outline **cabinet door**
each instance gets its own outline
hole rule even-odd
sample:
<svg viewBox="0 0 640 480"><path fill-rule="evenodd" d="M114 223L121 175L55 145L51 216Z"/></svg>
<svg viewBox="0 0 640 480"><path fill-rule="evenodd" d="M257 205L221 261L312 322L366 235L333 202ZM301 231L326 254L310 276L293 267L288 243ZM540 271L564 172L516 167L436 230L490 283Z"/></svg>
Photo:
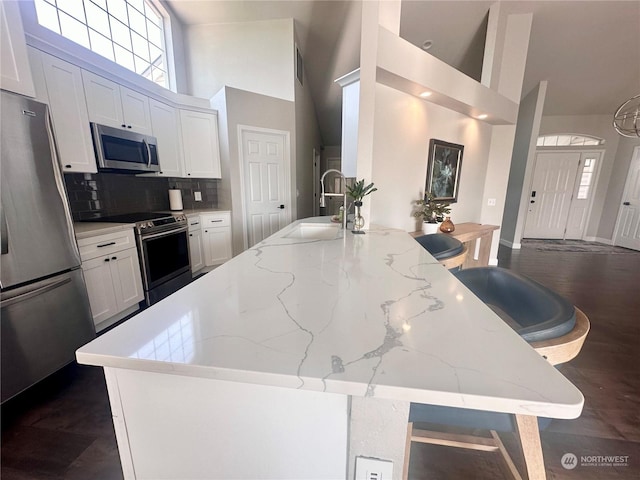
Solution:
<svg viewBox="0 0 640 480"><path fill-rule="evenodd" d="M191 266L192 273L194 273L201 269L205 266L204 258L203 243L203 237L202 230L196 230L189 233L189 246Z"/></svg>
<svg viewBox="0 0 640 480"><path fill-rule="evenodd" d="M35 91L28 60L26 43L19 9L18 2L8 2L2 1L0 5L0 88L24 95L34 97Z"/></svg>
<svg viewBox="0 0 640 480"><path fill-rule="evenodd" d="M116 297L117 307L117 313L137 304L144 299L144 294L138 257L136 248L132 248L115 253L110 256L111 273L112 275Z"/></svg>
<svg viewBox="0 0 640 480"><path fill-rule="evenodd" d="M118 128L121 128L125 126L119 85L111 81L82 69L82 76L88 112L90 121L101 124Z"/></svg>
<svg viewBox="0 0 640 480"><path fill-rule="evenodd" d="M177 109L152 99L150 99L150 103L152 130L152 135L157 138L158 146L158 152L161 171L158 175L173 177L184 177L184 160L181 139L180 123Z"/></svg>
<svg viewBox="0 0 640 480"><path fill-rule="evenodd" d="M205 256L205 262L206 266L211 266L218 265L223 263L231 258L231 229L227 227L221 228L209 228L204 230Z"/></svg>
<svg viewBox="0 0 640 480"><path fill-rule="evenodd" d="M124 87L120 86L120 89L124 122L127 128L142 134L148 135L152 135L152 128L149 104L149 97Z"/></svg>
<svg viewBox="0 0 640 480"><path fill-rule="evenodd" d="M115 290L113 284L110 262L106 260L110 257L100 257L87 261L83 261L82 267L94 323L96 325L108 319L118 313L118 309Z"/></svg>
<svg viewBox="0 0 640 480"><path fill-rule="evenodd" d="M89 120L83 87L82 76L80 68L50 55L40 52L49 99L49 103L60 160L65 172L97 173L97 168L90 129Z"/></svg>
<svg viewBox="0 0 640 480"><path fill-rule="evenodd" d="M49 104L49 100L46 83L46 80L42 64L41 55L40 51L30 46L27 48L30 67L35 90L34 99L37 101L44 103Z"/></svg>
<svg viewBox="0 0 640 480"><path fill-rule="evenodd" d="M180 110L185 166L187 177L202 178L221 178L219 145L217 119L217 113L207 113L184 110Z"/></svg>

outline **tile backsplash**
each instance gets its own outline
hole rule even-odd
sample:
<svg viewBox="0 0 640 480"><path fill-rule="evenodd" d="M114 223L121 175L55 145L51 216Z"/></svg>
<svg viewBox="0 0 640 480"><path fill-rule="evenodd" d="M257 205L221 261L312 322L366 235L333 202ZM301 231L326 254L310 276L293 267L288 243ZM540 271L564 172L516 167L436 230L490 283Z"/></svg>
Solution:
<svg viewBox="0 0 640 480"><path fill-rule="evenodd" d="M74 221L85 221L100 217L120 214L169 210L169 203L168 190L173 187L182 190L183 205L184 209L201 208L218 208L217 189L220 180L214 179L191 179L163 177L144 177L127 174L105 173L89 174L76 173L64 175L66 187ZM202 195L202 201L194 202L194 194L198 190Z"/></svg>

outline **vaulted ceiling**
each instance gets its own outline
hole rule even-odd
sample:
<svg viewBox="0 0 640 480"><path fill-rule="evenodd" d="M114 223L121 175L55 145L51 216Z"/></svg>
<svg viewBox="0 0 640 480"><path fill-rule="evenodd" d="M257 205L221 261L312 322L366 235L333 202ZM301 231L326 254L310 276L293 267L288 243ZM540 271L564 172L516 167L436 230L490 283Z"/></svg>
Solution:
<svg viewBox="0 0 640 480"><path fill-rule="evenodd" d="M612 114L621 103L640 92L640 1L608 1L503 1L501 7L512 13L533 13L533 22L523 88L525 94L543 80L549 81L544 115L571 115ZM340 88L333 84L334 79L358 67L360 42L358 18L361 6L358 1L347 0L323 1L299 0L283 1L263 0L174 0L166 2L185 26L200 24L238 22L285 18L295 18L300 46L305 58L305 68L325 145L340 145ZM493 1L441 1L411 0L402 3L400 36L418 46L433 42L428 52L476 79L480 76L488 11ZM354 38L352 42L337 42L346 35Z"/></svg>

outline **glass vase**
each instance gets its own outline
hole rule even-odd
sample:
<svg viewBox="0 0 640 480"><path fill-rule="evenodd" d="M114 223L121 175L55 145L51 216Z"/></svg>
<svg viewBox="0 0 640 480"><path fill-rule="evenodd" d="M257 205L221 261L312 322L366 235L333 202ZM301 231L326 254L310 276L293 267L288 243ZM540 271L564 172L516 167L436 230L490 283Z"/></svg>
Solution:
<svg viewBox="0 0 640 480"><path fill-rule="evenodd" d="M364 234L363 228L365 223L361 213L362 202L359 201L354 202L355 210L353 224L353 228L352 233L357 234Z"/></svg>

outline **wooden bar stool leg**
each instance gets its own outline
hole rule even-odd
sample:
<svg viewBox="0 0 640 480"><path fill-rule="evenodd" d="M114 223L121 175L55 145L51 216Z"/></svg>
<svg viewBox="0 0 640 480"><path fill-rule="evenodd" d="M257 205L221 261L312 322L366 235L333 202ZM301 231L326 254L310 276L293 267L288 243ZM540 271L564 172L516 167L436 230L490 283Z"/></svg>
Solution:
<svg viewBox="0 0 640 480"><path fill-rule="evenodd" d="M408 474L410 459L411 443L413 432L413 423L409 421L407 428L407 432L405 448L405 453L403 469L403 480L408 480Z"/></svg>
<svg viewBox="0 0 640 480"><path fill-rule="evenodd" d="M517 433L520 441L529 480L545 480L546 476L541 443L536 416L522 415L516 414L515 417Z"/></svg>

